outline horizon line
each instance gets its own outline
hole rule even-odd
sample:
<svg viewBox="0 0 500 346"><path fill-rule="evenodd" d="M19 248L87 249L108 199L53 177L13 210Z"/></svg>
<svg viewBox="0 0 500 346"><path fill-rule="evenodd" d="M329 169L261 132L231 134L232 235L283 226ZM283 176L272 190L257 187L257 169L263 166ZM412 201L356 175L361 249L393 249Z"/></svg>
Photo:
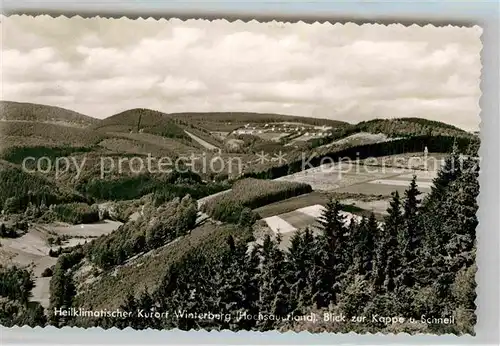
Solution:
<svg viewBox="0 0 500 346"><path fill-rule="evenodd" d="M283 113L265 112L239 111L190 111L168 112L163 111L151 108L139 107L133 107L122 110L102 118L76 111L70 108L63 107L58 105L41 103L26 101L16 101L0 99L0 102L7 102L25 104L31 104L51 107L55 107L77 113L83 116L98 120L104 120L125 112L138 109L148 110L168 115L193 114L208 114L223 113L227 114L232 113L257 114L277 115L300 118L317 119L336 121L352 125L375 120L420 119L430 121L435 121L455 127L466 132L473 133L480 131L480 121L476 128L467 129L439 120L432 120L420 117L403 117L383 118L377 117L356 122L352 122L347 120L342 120L322 117L320 116L311 116L287 114Z"/></svg>

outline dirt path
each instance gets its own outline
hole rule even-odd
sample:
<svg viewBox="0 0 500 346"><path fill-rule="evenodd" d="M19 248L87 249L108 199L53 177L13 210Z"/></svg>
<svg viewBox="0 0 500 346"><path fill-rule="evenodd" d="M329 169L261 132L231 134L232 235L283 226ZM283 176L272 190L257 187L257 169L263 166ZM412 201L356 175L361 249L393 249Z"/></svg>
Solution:
<svg viewBox="0 0 500 346"><path fill-rule="evenodd" d="M219 148L213 145L191 133L185 130L183 131L195 141L207 149L213 151L219 150Z"/></svg>

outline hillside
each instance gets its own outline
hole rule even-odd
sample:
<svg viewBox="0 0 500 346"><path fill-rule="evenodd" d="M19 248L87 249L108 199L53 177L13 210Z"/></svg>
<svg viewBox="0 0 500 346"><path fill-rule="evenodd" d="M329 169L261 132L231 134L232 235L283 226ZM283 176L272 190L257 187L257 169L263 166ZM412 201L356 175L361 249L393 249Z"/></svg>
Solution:
<svg viewBox="0 0 500 346"><path fill-rule="evenodd" d="M107 132L128 132L132 131L137 132L143 128L149 128L157 126L168 120L166 114L161 112L142 108L136 108L121 112L104 119L99 123L94 125L91 129Z"/></svg>
<svg viewBox="0 0 500 346"><path fill-rule="evenodd" d="M319 118L315 118L287 115L268 113L238 112L186 112L184 113L173 113L169 115L182 120L193 123L210 131L232 131L249 123L272 123L283 122L302 123L317 126L328 126L337 127L349 124L343 121Z"/></svg>
<svg viewBox="0 0 500 346"><path fill-rule="evenodd" d="M399 118L395 119L376 119L368 121L364 121L352 126L352 129L356 132L383 133L389 137L404 137L426 135L438 136L436 135L468 137L471 134L457 127L442 122L429 120L420 118Z"/></svg>
<svg viewBox="0 0 500 346"><path fill-rule="evenodd" d="M8 101L0 101L0 121L7 121L30 122L49 123L53 123L66 126L77 127L86 127L98 123L98 119L87 116L74 111L54 106L40 104Z"/></svg>
<svg viewBox="0 0 500 346"><path fill-rule="evenodd" d="M15 146L86 146L96 144L102 137L99 133L83 128L63 125L56 123L45 123L26 121L0 121L0 134L3 140L0 144L0 150Z"/></svg>
<svg viewBox="0 0 500 346"><path fill-rule="evenodd" d="M209 222L190 230L189 234L180 237L156 249L142 253L132 258L124 264L117 266L111 271L99 273L97 277L93 277L89 261L76 272L75 277L78 283L79 294L75 299L84 306L90 306L94 308L104 308L119 307L125 300L128 292L138 296L145 290L153 291L158 287L170 266L179 261L188 253L194 251L199 251L209 254L217 254L226 243L227 237L231 236L245 242L251 239L252 235L249 229L242 229L235 225L227 224L219 225ZM100 272L94 270L95 274Z"/></svg>
<svg viewBox="0 0 500 346"><path fill-rule="evenodd" d="M0 207L7 212L24 212L30 203L35 205L46 204L46 205L84 200L84 198L72 190L60 187L40 174L33 174L27 173L18 167L0 159L0 180L2 183L0 186Z"/></svg>
<svg viewBox="0 0 500 346"><path fill-rule="evenodd" d="M200 149L200 142L205 143L213 147L218 147L221 143L206 130L198 127L180 118L173 117L169 114L163 113L158 111L141 108L136 108L119 113L105 119L97 125L91 128L100 133L105 133L116 137L120 133L126 133L131 135L135 135L135 140L143 140L151 145L151 141L160 142L166 138L177 142L186 149L188 147ZM170 148L176 151L177 148Z"/></svg>

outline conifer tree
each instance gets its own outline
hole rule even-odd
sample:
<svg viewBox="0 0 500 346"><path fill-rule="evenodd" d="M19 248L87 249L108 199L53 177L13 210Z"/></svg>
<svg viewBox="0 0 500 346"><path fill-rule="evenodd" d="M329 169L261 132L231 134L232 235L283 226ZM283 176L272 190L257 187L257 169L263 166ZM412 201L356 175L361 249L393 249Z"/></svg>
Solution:
<svg viewBox="0 0 500 346"><path fill-rule="evenodd" d="M72 306L73 298L76 294L76 290L71 273L66 273L66 269L62 266L62 262L60 259L55 267L53 275L50 281L50 303L49 318L52 325L59 326L62 321L62 324L67 324L71 318L69 317L62 317L54 313L54 309L66 309Z"/></svg>
<svg viewBox="0 0 500 346"><path fill-rule="evenodd" d="M140 322L139 321L139 317L137 316L138 312L138 304L134 296L131 292L128 292L126 296L125 300L123 304L121 304L120 309L125 312L130 314L125 318L121 318L114 321L114 325L115 325L119 328L123 328L130 327L134 329L139 329Z"/></svg>
<svg viewBox="0 0 500 346"><path fill-rule="evenodd" d="M402 226L402 222L401 203L398 191L395 191L392 195L392 199L389 207L387 210L388 215L385 218L383 227L380 232L380 236L378 240L376 270L375 286L383 290L390 292L394 290L396 283L396 279L400 271L401 255L399 252L398 235Z"/></svg>
<svg viewBox="0 0 500 346"><path fill-rule="evenodd" d="M341 291L340 282L346 270L343 256L343 247L346 242L346 229L344 225L345 219L340 213L340 204L331 198L326 204L319 221L320 226L322 233L318 240L319 241L318 250L316 256L320 258L316 261L321 264L318 270L317 286L318 290L315 295L315 300L317 307L327 307L331 302L336 303L336 295Z"/></svg>
<svg viewBox="0 0 500 346"><path fill-rule="evenodd" d="M430 196L433 196L433 201L438 202L444 198L444 194L448 185L457 179L461 172L461 162L460 155L457 143L455 137L452 149L452 151L449 156L444 159L444 164L438 171L437 177L434 179L432 188Z"/></svg>
<svg viewBox="0 0 500 346"><path fill-rule="evenodd" d="M299 314L305 311L313 302L312 298L317 290L315 286L316 280L314 277L316 271L314 259L316 250L315 247L316 243L312 232L307 228L302 232L295 233L290 242L290 245L286 256L288 265L287 272L287 280L290 287L291 295L290 302L293 304L291 308L293 312Z"/></svg>
<svg viewBox="0 0 500 346"><path fill-rule="evenodd" d="M289 307L290 303L288 299L289 295L289 289L286 281L285 272L285 263L283 251L278 248L279 243L274 241L268 236L265 237L261 250L261 269L259 277L260 294L259 297L259 310L262 315L277 317L287 315L290 311ZM257 327L262 331L269 330L274 328L274 321L270 318L257 321Z"/></svg>
<svg viewBox="0 0 500 346"><path fill-rule="evenodd" d="M354 273L365 279L369 279L372 277L372 273L375 255L375 239L378 235L378 225L375 216L372 212L367 220L363 217L357 228L354 238L355 245L354 252Z"/></svg>
<svg viewBox="0 0 500 346"><path fill-rule="evenodd" d="M403 207L403 241L401 245L403 246L403 261L405 265L409 265L417 257L419 248L422 240L422 234L418 217L418 212L420 201L418 197L421 193L417 187L416 180L416 176L413 177L409 187L405 192L405 197Z"/></svg>
<svg viewBox="0 0 500 346"><path fill-rule="evenodd" d="M473 159L468 159L465 163L461 176L450 186L449 193L449 200L454 202L445 205L445 210L451 217L443 221L443 231L450 235L450 240L446 247L447 252L452 271L457 271L463 266L469 266L474 262L471 254L475 245L476 235L476 228L478 223L477 216L478 207L477 200L479 193L478 172L479 168L473 161Z"/></svg>

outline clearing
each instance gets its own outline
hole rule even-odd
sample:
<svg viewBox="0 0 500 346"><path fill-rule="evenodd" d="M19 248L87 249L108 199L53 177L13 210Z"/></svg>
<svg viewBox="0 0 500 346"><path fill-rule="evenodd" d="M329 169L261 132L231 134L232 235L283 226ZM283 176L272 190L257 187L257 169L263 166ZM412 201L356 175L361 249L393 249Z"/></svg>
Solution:
<svg viewBox="0 0 500 346"><path fill-rule="evenodd" d="M33 295L32 300L37 301L45 308L49 307L50 287L50 277L41 277L42 272L56 263L57 259L48 255L50 249L56 250L60 246L49 246L48 238L54 238L58 236L63 236L63 241L60 247L67 247L85 243L93 238L110 233L118 228L122 224L119 222L106 220L95 224L67 225L62 224L46 225L35 225L30 228L27 233L18 238L1 238L0 258L2 265L11 265L26 266L33 270L35 281L35 286L32 291Z"/></svg>

